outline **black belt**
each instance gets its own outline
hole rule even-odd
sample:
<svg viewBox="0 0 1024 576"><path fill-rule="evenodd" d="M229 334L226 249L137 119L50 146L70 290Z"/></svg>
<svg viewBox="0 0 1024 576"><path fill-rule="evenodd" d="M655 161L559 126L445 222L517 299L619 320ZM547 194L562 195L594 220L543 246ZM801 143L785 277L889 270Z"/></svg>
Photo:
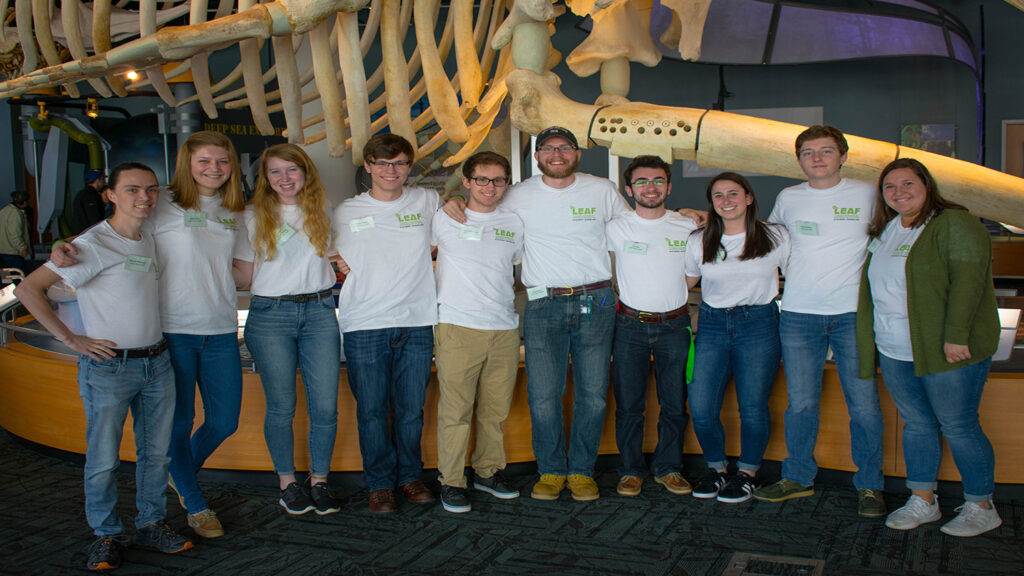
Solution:
<svg viewBox="0 0 1024 576"><path fill-rule="evenodd" d="M124 349L114 348L111 349L117 357L129 359L152 358L160 356L168 347L166 340L163 339L155 345L149 347Z"/></svg>
<svg viewBox="0 0 1024 576"><path fill-rule="evenodd" d="M317 301L323 298L331 297L333 294L333 288L328 288L319 292L315 293L300 294L276 296L272 297L262 296L256 296L263 298L278 300L300 303L304 303L313 301Z"/></svg>
<svg viewBox="0 0 1024 576"><path fill-rule="evenodd" d="M593 291L611 286L611 280L607 280L573 287L555 287L547 289L549 297L567 295L571 295Z"/></svg>
<svg viewBox="0 0 1024 576"><path fill-rule="evenodd" d="M674 310L662 313L645 312L634 309L626 305L619 301L617 309L618 313L637 320L642 323L657 323L669 321L689 313L688 308L688 304Z"/></svg>

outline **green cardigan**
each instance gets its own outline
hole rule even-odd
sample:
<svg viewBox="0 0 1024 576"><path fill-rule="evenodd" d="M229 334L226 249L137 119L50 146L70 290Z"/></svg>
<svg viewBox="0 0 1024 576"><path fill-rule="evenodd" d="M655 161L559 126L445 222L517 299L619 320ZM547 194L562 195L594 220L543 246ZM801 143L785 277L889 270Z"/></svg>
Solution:
<svg viewBox="0 0 1024 576"><path fill-rule="evenodd" d="M992 277L992 255L991 240L986 228L965 210L947 209L930 219L908 255L905 267L907 284L908 316L915 375L919 377L927 374L955 369L982 361L996 352L1000 328ZM862 272L857 313L857 341L859 353L859 374L861 378L873 378L876 370L876 349L874 344L873 305L868 277L869 253ZM970 347L971 358L954 364L946 362L943 346L946 342Z"/></svg>

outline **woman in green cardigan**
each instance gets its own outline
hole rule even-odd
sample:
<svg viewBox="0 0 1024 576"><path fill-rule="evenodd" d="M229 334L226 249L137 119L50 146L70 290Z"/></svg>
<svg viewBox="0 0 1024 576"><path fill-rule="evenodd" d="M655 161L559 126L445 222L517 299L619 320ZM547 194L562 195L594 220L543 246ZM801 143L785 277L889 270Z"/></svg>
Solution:
<svg viewBox="0 0 1024 576"><path fill-rule="evenodd" d="M888 514L886 526L903 531L942 518L935 491L942 452L942 435L947 440L963 481L965 502L954 519L940 528L945 533L957 536L975 536L1002 525L991 499L994 486L994 453L979 423L978 407L991 362L998 343L999 324L991 271L991 241L985 228L962 207L944 200L927 168L916 160L907 158L895 160L883 169L879 181L879 200L870 230L869 254L863 270L857 319L861 378L874 375L876 347L883 378L905 424L903 438L908 487L912 493L905 506Z"/></svg>

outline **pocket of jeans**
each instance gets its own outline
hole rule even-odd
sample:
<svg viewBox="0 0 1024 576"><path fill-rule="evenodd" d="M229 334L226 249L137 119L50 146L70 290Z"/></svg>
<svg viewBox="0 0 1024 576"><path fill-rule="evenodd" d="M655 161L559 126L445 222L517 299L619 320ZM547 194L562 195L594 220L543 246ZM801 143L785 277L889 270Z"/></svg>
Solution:
<svg viewBox="0 0 1024 576"><path fill-rule="evenodd" d="M323 297L318 300L320 306L325 309L333 311L336 307L333 297Z"/></svg>
<svg viewBox="0 0 1024 576"><path fill-rule="evenodd" d="M277 303L276 299L265 298L261 297L253 297L250 302L249 307L249 312L263 312L271 310L276 307Z"/></svg>
<svg viewBox="0 0 1024 576"><path fill-rule="evenodd" d="M87 361L87 368L88 372L109 375L115 375L123 369L124 363L118 359L114 359L99 361L89 358Z"/></svg>

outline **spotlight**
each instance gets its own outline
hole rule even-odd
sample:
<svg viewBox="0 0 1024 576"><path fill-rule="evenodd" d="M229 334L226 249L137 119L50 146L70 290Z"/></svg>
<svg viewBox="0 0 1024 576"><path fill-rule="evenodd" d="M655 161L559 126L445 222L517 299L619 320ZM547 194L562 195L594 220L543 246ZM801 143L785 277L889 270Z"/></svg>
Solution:
<svg viewBox="0 0 1024 576"><path fill-rule="evenodd" d="M86 108L86 115L92 118L97 118L99 115L98 101L94 98L88 98Z"/></svg>
<svg viewBox="0 0 1024 576"><path fill-rule="evenodd" d="M139 74L134 69L130 69L132 70L129 70L125 73L125 77L130 81L134 81L138 79L139 78Z"/></svg>

